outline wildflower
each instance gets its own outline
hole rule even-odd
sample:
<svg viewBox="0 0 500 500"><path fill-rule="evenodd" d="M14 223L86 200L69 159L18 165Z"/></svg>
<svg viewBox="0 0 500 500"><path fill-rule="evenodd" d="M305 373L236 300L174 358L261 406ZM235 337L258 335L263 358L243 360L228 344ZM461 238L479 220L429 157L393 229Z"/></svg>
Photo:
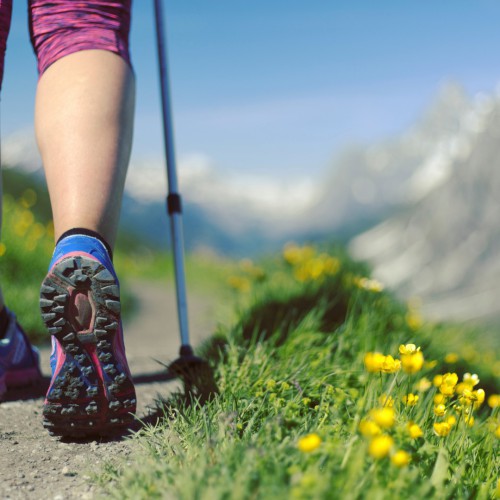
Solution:
<svg viewBox="0 0 500 500"><path fill-rule="evenodd" d="M246 278L237 276L230 276L227 281L230 286L234 289L243 292L247 292L251 289L251 285L250 281Z"/></svg>
<svg viewBox="0 0 500 500"><path fill-rule="evenodd" d="M381 371L382 367L385 357L383 354L376 352L369 352L365 354L364 361L365 367L367 371L372 373Z"/></svg>
<svg viewBox="0 0 500 500"><path fill-rule="evenodd" d="M473 415L466 415L464 420L466 424L470 427L472 427L474 424L475 420Z"/></svg>
<svg viewBox="0 0 500 500"><path fill-rule="evenodd" d="M494 433L497 438L500 439L500 424L496 429Z"/></svg>
<svg viewBox="0 0 500 500"><path fill-rule="evenodd" d="M442 382L439 387L439 391L444 395L449 396L453 395L455 387L458 382L458 377L456 373L447 373L442 376Z"/></svg>
<svg viewBox="0 0 500 500"><path fill-rule="evenodd" d="M417 348L415 344L407 344L405 345L401 344L399 348L399 353L403 355L408 354L412 354L418 351L420 351L420 347Z"/></svg>
<svg viewBox="0 0 500 500"><path fill-rule="evenodd" d="M418 350L410 354L401 354L401 364L404 371L411 374L419 371L422 369L424 362L424 357L421 351Z"/></svg>
<svg viewBox="0 0 500 500"><path fill-rule="evenodd" d="M446 418L446 423L448 423L452 428L455 424L456 426L457 421L456 417L452 415L451 415Z"/></svg>
<svg viewBox="0 0 500 500"><path fill-rule="evenodd" d="M423 322L422 316L420 315L418 311L414 310L410 311L409 310L405 317L408 327L412 330L417 330L422 326Z"/></svg>
<svg viewBox="0 0 500 500"><path fill-rule="evenodd" d="M404 396L403 398L403 402L408 406L414 406L418 403L419 397L419 396L412 393L408 393L410 394Z"/></svg>
<svg viewBox="0 0 500 500"><path fill-rule="evenodd" d="M313 451L317 449L320 445L322 441L320 437L315 433L311 433L299 439L298 444L297 443L298 448L301 452L308 453Z"/></svg>
<svg viewBox="0 0 500 500"><path fill-rule="evenodd" d="M370 411L370 415L374 422L382 428L386 429L390 428L394 425L395 419L395 413L393 408L387 407L374 409Z"/></svg>
<svg viewBox="0 0 500 500"><path fill-rule="evenodd" d="M266 389L270 391L274 390L276 387L276 381L273 379L268 379L266 382Z"/></svg>
<svg viewBox="0 0 500 500"><path fill-rule="evenodd" d="M399 450L391 457L391 461L395 466L400 467L404 467L408 465L410 461L411 457L410 454L403 450Z"/></svg>
<svg viewBox="0 0 500 500"><path fill-rule="evenodd" d="M475 374L465 373L463 377L463 382L468 385L472 387L476 386L480 381L477 374Z"/></svg>
<svg viewBox="0 0 500 500"><path fill-rule="evenodd" d="M325 273L331 275L335 275L338 271L340 267L340 260L337 258L329 256L325 256L324 259L324 267Z"/></svg>
<svg viewBox="0 0 500 500"><path fill-rule="evenodd" d="M381 428L374 422L370 420L362 419L359 425L359 430L363 436L371 438L381 434Z"/></svg>
<svg viewBox="0 0 500 500"><path fill-rule="evenodd" d="M24 192L20 200L21 205L26 209L30 208L35 205L37 200L37 195L36 193L33 189L29 188L24 191Z"/></svg>
<svg viewBox="0 0 500 500"><path fill-rule="evenodd" d="M288 390L289 388L290 390L290 384L286 383L288 382L282 381L281 384L281 389L284 391Z"/></svg>
<svg viewBox="0 0 500 500"><path fill-rule="evenodd" d="M394 405L394 398L391 396L386 394L382 394L379 398L379 404L382 406L384 406L392 408Z"/></svg>
<svg viewBox="0 0 500 500"><path fill-rule="evenodd" d="M353 279L353 283L359 288L374 292L380 292L384 289L384 285L380 282L374 279L370 279L365 277L357 277Z"/></svg>
<svg viewBox="0 0 500 500"><path fill-rule="evenodd" d="M449 364L451 364L455 363L459 360L459 356L456 353L452 352L450 353L449 353L444 357L444 361Z"/></svg>
<svg viewBox="0 0 500 500"><path fill-rule="evenodd" d="M439 387L443 382L443 375L436 375L433 379L433 384L435 387Z"/></svg>
<svg viewBox="0 0 500 500"><path fill-rule="evenodd" d="M303 282L317 280L323 277L324 271L324 265L322 260L318 258L314 258L304 262L294 270L294 275L297 280Z"/></svg>
<svg viewBox="0 0 500 500"><path fill-rule="evenodd" d="M430 380L425 377L424 377L420 379L416 385L416 390L420 392L424 392L428 390L431 386L432 384Z"/></svg>
<svg viewBox="0 0 500 500"><path fill-rule="evenodd" d="M376 437L374 437L370 443L368 451L371 456L377 459L385 458L389 453L394 443L393 439L389 436L383 434Z"/></svg>
<svg viewBox="0 0 500 500"><path fill-rule="evenodd" d="M439 404L434 406L434 414L439 417L444 416L446 412L446 408L444 404Z"/></svg>
<svg viewBox="0 0 500 500"><path fill-rule="evenodd" d="M490 395L487 402L488 402L488 404L491 408L495 408L500 406L500 394L493 394L491 395Z"/></svg>
<svg viewBox="0 0 500 500"><path fill-rule="evenodd" d="M438 393L434 396L433 401L435 405L437 405L442 404L446 402L446 396L440 393Z"/></svg>
<svg viewBox="0 0 500 500"><path fill-rule="evenodd" d="M384 361L383 361L381 370L385 373L394 373L400 370L401 365L401 361L397 360L396 360L390 355L384 357Z"/></svg>
<svg viewBox="0 0 500 500"><path fill-rule="evenodd" d="M433 424L434 431L436 435L440 437L444 437L448 435L450 433L451 427L447 422L437 422Z"/></svg>
<svg viewBox="0 0 500 500"><path fill-rule="evenodd" d="M485 398L486 395L484 390L482 389L478 389L475 391L475 395L477 399L476 402L476 403L481 404L484 402Z"/></svg>
<svg viewBox="0 0 500 500"><path fill-rule="evenodd" d="M300 247L293 243L287 243L284 248L283 253L284 260L290 264L295 265L308 260L312 258L315 254L315 249L311 246L307 246Z"/></svg>
<svg viewBox="0 0 500 500"><path fill-rule="evenodd" d="M479 389L476 391L469 389L463 389L462 395L459 399L460 403L467 405L474 404L474 408L479 408L484 401L485 397L485 393L483 389Z"/></svg>
<svg viewBox="0 0 500 500"><path fill-rule="evenodd" d="M415 423L413 422L409 422L407 426L408 432L411 438L415 439L419 438L423 436L423 432L421 428Z"/></svg>
<svg viewBox="0 0 500 500"><path fill-rule="evenodd" d="M377 372L394 373L400 370L401 364L400 360L396 360L390 355L386 356L380 353L376 352L369 352L365 354L364 361L365 367L367 371L372 373Z"/></svg>

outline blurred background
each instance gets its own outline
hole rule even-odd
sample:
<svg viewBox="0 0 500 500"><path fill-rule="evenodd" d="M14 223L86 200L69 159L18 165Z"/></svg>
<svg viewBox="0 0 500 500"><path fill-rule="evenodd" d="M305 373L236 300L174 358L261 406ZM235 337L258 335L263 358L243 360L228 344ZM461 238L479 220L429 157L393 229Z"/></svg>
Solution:
<svg viewBox="0 0 500 500"><path fill-rule="evenodd" d="M278 250L288 240L342 242L355 258L370 262L376 277L404 298L419 302L427 317L498 324L500 287L500 56L500 3L492 1L443 0L439 2L289 0L285 2L251 2L239 0L166 1L173 103L181 191L185 201L186 246L189 252L222 257L253 257ZM134 0L131 39L132 57L137 77L137 101L134 145L122 216L122 231L152 248L167 248L169 232L163 204L166 193L152 1ZM33 107L37 75L27 27L27 1L15 0L1 104L2 156L4 175L29 177L31 183L44 182L33 134Z"/></svg>

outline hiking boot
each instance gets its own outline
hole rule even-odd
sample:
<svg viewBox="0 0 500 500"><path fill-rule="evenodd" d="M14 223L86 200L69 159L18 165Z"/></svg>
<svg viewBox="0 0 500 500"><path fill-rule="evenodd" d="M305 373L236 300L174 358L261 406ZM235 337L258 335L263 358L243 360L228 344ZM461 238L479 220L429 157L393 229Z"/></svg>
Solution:
<svg viewBox="0 0 500 500"><path fill-rule="evenodd" d="M0 340L0 399L3 397L8 389L18 387L35 383L41 381L41 373L39 367L39 357L38 350L31 345L21 327L17 322L15 315L10 310L6 310L9 317L9 321L5 335Z"/></svg>
<svg viewBox="0 0 500 500"><path fill-rule="evenodd" d="M41 286L40 306L43 320L52 336L52 353L51 357L52 379L45 399L43 413L45 426L51 434L72 437L82 437L90 435L107 435L125 431L134 420L133 414L136 409L136 397L133 383L126 359L120 315L119 283L108 255L99 241L85 236L75 235L66 238L58 244L47 275Z"/></svg>

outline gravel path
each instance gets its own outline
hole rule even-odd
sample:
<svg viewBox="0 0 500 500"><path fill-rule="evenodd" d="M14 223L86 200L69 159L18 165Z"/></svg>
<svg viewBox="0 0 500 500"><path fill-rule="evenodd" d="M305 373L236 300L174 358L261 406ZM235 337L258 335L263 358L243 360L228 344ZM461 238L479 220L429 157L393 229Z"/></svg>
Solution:
<svg viewBox="0 0 500 500"><path fill-rule="evenodd" d="M133 442L129 440L108 441L64 442L49 436L42 426L41 409L44 395L49 383L48 349L42 349L42 366L45 378L41 387L24 389L7 395L6 401L0 404L0 499L51 499L94 498L99 492L90 483L91 474L99 469L105 461L115 456L127 456L132 450ZM138 282L133 284L133 289L139 301L139 311L125 327L125 339L130 366L136 385L139 417L144 418L158 395L166 396L175 386L175 382L165 381L165 371L152 357L167 364L177 357L179 345L174 291L165 284ZM214 300L203 296L191 294L189 298L189 314L192 342L195 346L213 332L215 324Z"/></svg>

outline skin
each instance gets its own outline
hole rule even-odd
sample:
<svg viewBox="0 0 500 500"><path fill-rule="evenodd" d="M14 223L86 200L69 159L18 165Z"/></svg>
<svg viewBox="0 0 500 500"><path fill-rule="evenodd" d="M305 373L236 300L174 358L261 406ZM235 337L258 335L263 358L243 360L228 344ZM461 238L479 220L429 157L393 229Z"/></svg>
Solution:
<svg viewBox="0 0 500 500"><path fill-rule="evenodd" d="M40 78L37 89L35 109L35 131L45 171L52 208L56 241L65 231L77 227L81 227L96 231L114 248L125 180L130 155L135 101L135 79L130 66L118 55L104 50L85 50L63 57L50 66ZM0 309L4 307L0 291Z"/></svg>

